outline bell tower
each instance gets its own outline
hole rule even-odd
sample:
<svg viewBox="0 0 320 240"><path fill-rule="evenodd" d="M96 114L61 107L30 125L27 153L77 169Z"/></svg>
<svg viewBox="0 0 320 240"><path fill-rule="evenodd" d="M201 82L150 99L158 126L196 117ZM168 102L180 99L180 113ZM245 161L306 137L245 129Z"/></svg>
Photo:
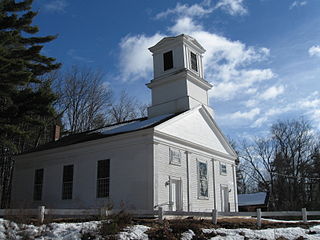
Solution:
<svg viewBox="0 0 320 240"><path fill-rule="evenodd" d="M208 92L213 86L204 79L202 59L202 54L206 51L193 37L183 34L174 37L166 37L164 38L154 46L149 48L153 55L154 78L146 86L151 89L152 100L152 104L148 109L148 117L153 117L165 114L177 113L191 109L200 105L204 105L213 114L213 110L208 105Z"/></svg>

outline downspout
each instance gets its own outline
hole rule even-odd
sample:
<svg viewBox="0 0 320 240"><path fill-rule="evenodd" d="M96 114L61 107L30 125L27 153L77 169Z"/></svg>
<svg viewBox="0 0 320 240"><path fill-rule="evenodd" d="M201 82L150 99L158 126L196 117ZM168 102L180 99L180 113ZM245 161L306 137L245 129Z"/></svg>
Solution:
<svg viewBox="0 0 320 240"><path fill-rule="evenodd" d="M189 156L188 151L185 151L186 157L186 164L187 180L187 210L189 213L190 209L190 194L189 190L190 186L189 181Z"/></svg>
<svg viewBox="0 0 320 240"><path fill-rule="evenodd" d="M238 198L237 200L237 189L236 180L235 173L236 175L235 170L235 166L233 163L232 167L233 171L233 180L234 192L234 196L235 212L239 211L238 210L237 205Z"/></svg>
<svg viewBox="0 0 320 240"><path fill-rule="evenodd" d="M216 191L216 186L215 171L215 167L214 165L215 161L213 157L212 159L212 163L213 179L213 185L214 201L214 209L217 210L217 206Z"/></svg>

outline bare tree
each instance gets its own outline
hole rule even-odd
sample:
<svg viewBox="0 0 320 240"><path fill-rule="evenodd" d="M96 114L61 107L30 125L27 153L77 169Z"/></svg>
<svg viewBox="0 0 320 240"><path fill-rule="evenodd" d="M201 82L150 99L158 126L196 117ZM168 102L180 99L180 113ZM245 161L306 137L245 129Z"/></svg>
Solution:
<svg viewBox="0 0 320 240"><path fill-rule="evenodd" d="M271 208L286 210L293 210L308 206L314 206L314 199L319 199L319 192L320 190L318 174L312 170L320 166L318 158L318 151L315 142L316 138L309 123L302 119L287 121L280 121L272 125L269 137L263 138L258 138L250 144L244 142L240 151L240 159L243 165L241 169L242 173L250 178L254 184L254 191L268 191L270 195Z"/></svg>
<svg viewBox="0 0 320 240"><path fill-rule="evenodd" d="M296 120L278 122L272 126L271 130L272 136L276 146L275 151L274 164L277 175L274 184L277 189L276 194L277 205L282 207L284 209L298 209L306 205L308 201L308 189L310 186L309 171L309 167L312 162L312 155L314 151L315 144L314 143L314 137L310 123L302 119Z"/></svg>
<svg viewBox="0 0 320 240"><path fill-rule="evenodd" d="M108 109L111 103L112 92L108 85L105 85L103 81L103 74L98 71L86 68L74 67L62 74L60 74L57 88L59 97L58 107L63 116L63 120L65 124L65 128L71 133L76 133L86 131L104 125Z"/></svg>
<svg viewBox="0 0 320 240"><path fill-rule="evenodd" d="M120 93L119 99L116 102L112 104L109 113L109 118L110 122L117 123L118 123L146 116L146 112L147 106L146 104L141 104L134 96L130 96L128 92L124 90Z"/></svg>

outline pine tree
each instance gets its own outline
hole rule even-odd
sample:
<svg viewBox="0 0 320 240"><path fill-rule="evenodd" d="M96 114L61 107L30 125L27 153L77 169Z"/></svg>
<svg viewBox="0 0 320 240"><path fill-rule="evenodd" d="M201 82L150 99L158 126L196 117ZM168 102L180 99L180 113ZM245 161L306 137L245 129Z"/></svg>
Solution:
<svg viewBox="0 0 320 240"><path fill-rule="evenodd" d="M39 31L38 26L31 26L33 18L38 14L31 10L33 0L18 1L12 0L0 0L0 168L0 196L2 191L1 207L7 207L9 203L10 185L13 166L13 160L12 156L22 151L25 145L34 134L35 130L41 128L49 118L53 117L55 113L52 104L56 96L52 93L50 83L42 80L41 76L60 67L60 64L55 62L54 58L47 57L41 54L43 44L52 41L57 36L51 36L39 37L34 35Z"/></svg>

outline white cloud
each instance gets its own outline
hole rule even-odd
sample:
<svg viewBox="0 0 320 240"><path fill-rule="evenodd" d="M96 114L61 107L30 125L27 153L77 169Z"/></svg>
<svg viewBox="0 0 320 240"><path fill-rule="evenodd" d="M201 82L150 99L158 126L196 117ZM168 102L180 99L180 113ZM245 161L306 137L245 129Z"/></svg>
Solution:
<svg viewBox="0 0 320 240"><path fill-rule="evenodd" d="M56 12L61 13L65 12L65 9L67 6L68 5L65 0L53 0L55 1L48 2L45 4L43 6L44 9L49 12Z"/></svg>
<svg viewBox="0 0 320 240"><path fill-rule="evenodd" d="M151 74L152 68L152 56L148 49L150 47L154 45L159 41L165 36L159 33L157 33L151 36L147 36L143 34L134 36L127 36L121 40L120 45L120 74L119 79L126 81L134 81L140 79L144 79L148 78Z"/></svg>
<svg viewBox="0 0 320 240"><path fill-rule="evenodd" d="M257 105L258 103L259 102L255 99L250 99L246 101L245 100L244 105L247 107L253 107Z"/></svg>
<svg viewBox="0 0 320 240"><path fill-rule="evenodd" d="M284 89L285 89L283 85L278 85L280 86L274 86L270 87L261 94L260 97L261 99L266 100L274 99L275 98L283 93L284 93Z"/></svg>
<svg viewBox="0 0 320 240"><path fill-rule="evenodd" d="M251 110L246 112L237 111L237 112L230 114L230 118L233 119L247 119L251 120L257 116L260 112L260 109L259 108L255 108Z"/></svg>
<svg viewBox="0 0 320 240"><path fill-rule="evenodd" d="M300 7L306 5L307 3L307 1L299 1L297 0L295 1L291 4L289 8L290 10L296 7Z"/></svg>
<svg viewBox="0 0 320 240"><path fill-rule="evenodd" d="M247 10L244 6L243 2L245 1L243 0L222 0L218 1L215 7L216 8L220 8L224 10L230 14L231 15L243 15L247 14L248 11Z"/></svg>
<svg viewBox="0 0 320 240"><path fill-rule="evenodd" d="M185 34L189 34L194 32L195 31L200 31L202 30L202 26L200 25L196 25L193 20L189 17L184 17L177 19L175 23L172 27L169 28L169 31L173 34L178 35L183 33Z"/></svg>
<svg viewBox="0 0 320 240"><path fill-rule="evenodd" d="M317 125L318 129L320 129L320 97L318 92L316 90L315 92L305 99L298 101L297 106L306 112L306 113L315 124Z"/></svg>
<svg viewBox="0 0 320 240"><path fill-rule="evenodd" d="M256 128L260 127L271 119L271 117L285 113L290 111L294 109L295 109L293 104L288 104L288 105L276 107L271 108L264 112L264 114L257 119L251 126L251 127Z"/></svg>
<svg viewBox="0 0 320 240"><path fill-rule="evenodd" d="M220 100L230 100L240 95L239 93L251 94L259 88L258 83L276 77L271 69L255 68L249 68L250 64L259 62L267 59L270 53L269 49L265 48L258 48L247 46L243 43L239 41L234 41L208 31L204 30L204 27L189 16L181 16L179 15L168 29L170 35L178 35L182 33L188 34L195 38L206 50L203 61L205 72L206 80L212 83L214 86L213 90L209 92L210 96ZM120 77L126 81L151 78L152 64L152 57L150 53L147 49L152 46L166 34L158 33L151 36L142 35L130 36L123 38L120 44L121 51L120 58L120 68L121 72ZM176 5L180 8L186 5Z"/></svg>
<svg viewBox="0 0 320 240"><path fill-rule="evenodd" d="M320 98L316 99L308 100L303 100L299 102L302 108L320 108Z"/></svg>
<svg viewBox="0 0 320 240"><path fill-rule="evenodd" d="M189 4L183 4L177 3L176 7L173 9L167 9L166 11L158 13L156 16L156 19L164 18L170 15L176 15L184 17L188 16L189 17L203 16L212 12L213 10L213 8L204 9L206 8L202 5L196 4L189 6L187 5Z"/></svg>
<svg viewBox="0 0 320 240"><path fill-rule="evenodd" d="M308 51L310 56L315 56L320 57L320 47L319 45L315 45L315 46L310 47Z"/></svg>
<svg viewBox="0 0 320 240"><path fill-rule="evenodd" d="M261 127L264 123L268 121L268 118L265 116L258 118L251 126L252 128L256 128Z"/></svg>

